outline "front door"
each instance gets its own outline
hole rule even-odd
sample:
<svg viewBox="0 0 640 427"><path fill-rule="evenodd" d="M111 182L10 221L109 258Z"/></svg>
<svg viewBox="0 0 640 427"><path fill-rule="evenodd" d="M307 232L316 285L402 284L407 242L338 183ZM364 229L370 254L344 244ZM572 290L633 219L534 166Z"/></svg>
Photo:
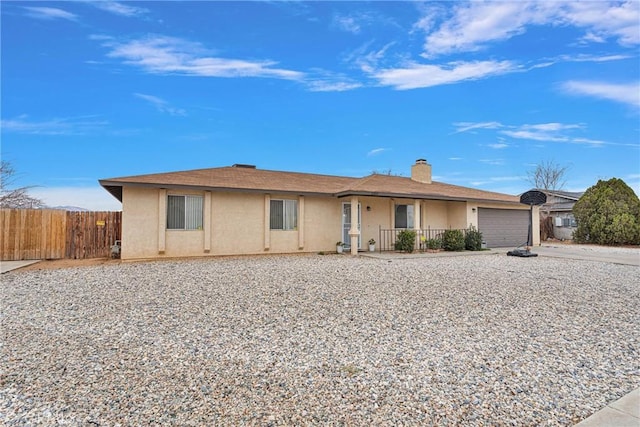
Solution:
<svg viewBox="0 0 640 427"><path fill-rule="evenodd" d="M351 227L351 203L344 202L342 205L342 229L343 241L346 249L351 249L351 240L349 234ZM360 232L361 230L361 206L362 205L358 204L358 222L357 227ZM358 249L362 248L361 247L361 235L358 236Z"/></svg>

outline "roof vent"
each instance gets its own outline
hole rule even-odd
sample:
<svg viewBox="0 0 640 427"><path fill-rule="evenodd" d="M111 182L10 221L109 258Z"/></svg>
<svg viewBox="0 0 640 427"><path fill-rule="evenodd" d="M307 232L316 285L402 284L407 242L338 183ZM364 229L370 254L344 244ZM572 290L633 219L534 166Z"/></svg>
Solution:
<svg viewBox="0 0 640 427"><path fill-rule="evenodd" d="M256 167L255 165L245 164L233 164L232 167L239 168L256 169Z"/></svg>

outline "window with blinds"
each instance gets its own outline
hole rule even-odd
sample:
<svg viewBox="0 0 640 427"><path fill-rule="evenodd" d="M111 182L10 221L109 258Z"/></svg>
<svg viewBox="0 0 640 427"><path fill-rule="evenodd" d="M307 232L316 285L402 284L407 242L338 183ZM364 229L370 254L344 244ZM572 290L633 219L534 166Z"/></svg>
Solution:
<svg viewBox="0 0 640 427"><path fill-rule="evenodd" d="M401 228L405 229L414 227L414 205L401 205L399 204L395 206L395 228Z"/></svg>
<svg viewBox="0 0 640 427"><path fill-rule="evenodd" d="M282 200L270 200L270 230L293 230L297 228L297 200L291 200L286 199Z"/></svg>
<svg viewBox="0 0 640 427"><path fill-rule="evenodd" d="M167 206L167 229L174 229L193 230L202 229L203 219L203 196L183 196L169 195Z"/></svg>

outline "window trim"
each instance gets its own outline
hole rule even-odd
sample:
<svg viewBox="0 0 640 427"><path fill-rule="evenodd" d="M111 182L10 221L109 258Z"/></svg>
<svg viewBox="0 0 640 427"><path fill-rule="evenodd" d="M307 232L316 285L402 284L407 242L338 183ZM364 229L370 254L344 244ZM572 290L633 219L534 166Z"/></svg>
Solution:
<svg viewBox="0 0 640 427"><path fill-rule="evenodd" d="M204 198L202 195L186 194L167 194L167 201L166 224L166 229L172 231L200 231L204 229ZM182 217L183 227L178 227L172 226L171 221L171 205L170 198L182 198L183 202L182 210L183 219ZM199 218L193 216L198 214L197 212L190 212L189 209L188 199L199 200ZM190 221L195 221L193 227L188 226Z"/></svg>
<svg viewBox="0 0 640 427"><path fill-rule="evenodd" d="M413 204L405 203L396 203L394 207L394 229L414 229L415 225L415 213ZM405 219L406 227L397 227L398 221L398 206L406 206L405 215ZM409 221L410 217L409 210L411 210L411 218L413 221L410 225Z"/></svg>
<svg viewBox="0 0 640 427"><path fill-rule="evenodd" d="M269 224L269 231L296 231L298 228L298 199L271 198L270 201ZM274 228L273 219L273 206L274 202L280 202L282 207L282 228ZM292 225L289 216L289 215L293 214L293 223ZM293 204L293 207L289 207L288 210L286 204Z"/></svg>

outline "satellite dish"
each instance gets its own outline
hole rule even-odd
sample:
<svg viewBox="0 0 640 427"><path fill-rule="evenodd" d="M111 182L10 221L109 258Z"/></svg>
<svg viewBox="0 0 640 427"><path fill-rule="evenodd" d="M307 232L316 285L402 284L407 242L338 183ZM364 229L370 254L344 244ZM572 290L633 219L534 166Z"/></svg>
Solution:
<svg viewBox="0 0 640 427"><path fill-rule="evenodd" d="M547 198L544 192L536 190L532 190L524 193L520 196L520 203L532 206L542 205L542 204L546 203Z"/></svg>

